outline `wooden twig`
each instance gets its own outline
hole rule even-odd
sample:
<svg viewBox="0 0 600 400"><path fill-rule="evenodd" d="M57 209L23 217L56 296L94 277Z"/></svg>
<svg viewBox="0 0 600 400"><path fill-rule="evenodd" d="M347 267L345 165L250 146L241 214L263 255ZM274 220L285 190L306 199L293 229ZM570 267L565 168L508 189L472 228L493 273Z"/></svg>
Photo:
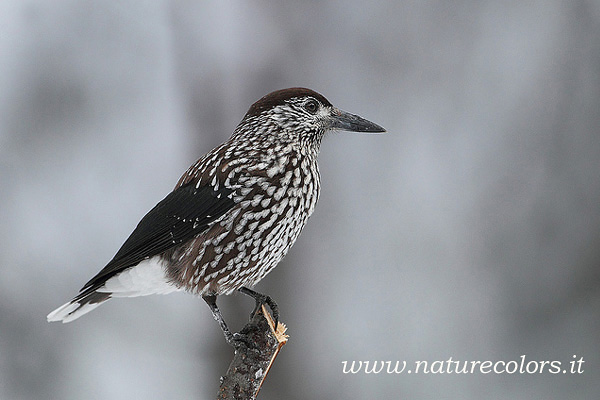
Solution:
<svg viewBox="0 0 600 400"><path fill-rule="evenodd" d="M263 305L261 312L257 312L250 322L239 333L246 334L254 345L250 347L243 345L236 350L234 357L226 373L222 378L217 398L219 400L255 400L258 393L280 349L287 341L288 337L285 333L286 329L285 325L280 322L275 330L273 318Z"/></svg>

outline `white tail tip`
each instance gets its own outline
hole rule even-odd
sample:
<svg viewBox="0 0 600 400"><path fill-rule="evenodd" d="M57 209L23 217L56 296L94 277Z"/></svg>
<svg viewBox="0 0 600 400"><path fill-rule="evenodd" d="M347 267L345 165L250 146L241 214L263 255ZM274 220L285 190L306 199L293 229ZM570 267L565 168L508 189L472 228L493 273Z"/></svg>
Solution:
<svg viewBox="0 0 600 400"><path fill-rule="evenodd" d="M95 303L89 303L81 304L77 302L70 302L65 304L48 314L47 318L48 322L55 322L60 321L64 323L67 323L72 321L91 311L100 305L103 302Z"/></svg>

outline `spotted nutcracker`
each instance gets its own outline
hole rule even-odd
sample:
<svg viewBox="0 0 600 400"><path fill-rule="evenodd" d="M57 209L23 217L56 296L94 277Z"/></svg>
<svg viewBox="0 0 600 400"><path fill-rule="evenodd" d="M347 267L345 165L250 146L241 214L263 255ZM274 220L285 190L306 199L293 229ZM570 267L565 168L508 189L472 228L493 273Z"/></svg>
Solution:
<svg viewBox="0 0 600 400"><path fill-rule="evenodd" d="M146 214L110 262L82 288L77 296L48 315L48 321L71 322L113 297L130 297L184 291L201 296L206 301L223 331L228 342L233 344L237 337L227 327L216 304L216 296L239 291L253 297L257 305L268 304L277 320L278 310L272 299L250 289L277 265L295 242L315 207L320 192L320 180L317 157L323 135L330 130L376 133L385 132L384 128L360 117L337 109L322 95L306 88L290 88L270 93L253 104L228 140L202 157L183 174L173 191Z"/></svg>

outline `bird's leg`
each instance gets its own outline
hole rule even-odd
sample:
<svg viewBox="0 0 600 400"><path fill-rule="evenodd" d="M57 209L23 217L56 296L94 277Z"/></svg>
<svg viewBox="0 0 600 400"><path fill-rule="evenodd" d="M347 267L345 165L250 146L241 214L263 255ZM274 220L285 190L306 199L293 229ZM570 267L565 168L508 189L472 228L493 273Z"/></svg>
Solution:
<svg viewBox="0 0 600 400"><path fill-rule="evenodd" d="M246 287L241 287L243 288L238 289L241 293L245 294L255 299L256 303L255 307L251 314L251 320L257 312L259 312L263 304L268 305L271 310L273 314L274 324L276 330L278 325L279 313L278 306L275 302L270 296L257 292Z"/></svg>
<svg viewBox="0 0 600 400"><path fill-rule="evenodd" d="M232 333L228 327L216 303L216 295L203 295L202 297L208 305L213 315L214 319L218 322L228 344L235 348L239 346L241 341L247 345L247 346L251 347L251 343L249 343L249 339L247 336L240 333Z"/></svg>

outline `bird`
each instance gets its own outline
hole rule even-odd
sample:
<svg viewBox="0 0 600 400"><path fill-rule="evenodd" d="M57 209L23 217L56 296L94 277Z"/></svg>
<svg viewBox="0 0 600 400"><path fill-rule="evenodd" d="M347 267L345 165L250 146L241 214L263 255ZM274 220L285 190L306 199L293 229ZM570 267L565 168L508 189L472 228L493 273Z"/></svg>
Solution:
<svg viewBox="0 0 600 400"><path fill-rule="evenodd" d="M363 118L336 108L322 95L310 89L296 87L270 92L251 105L229 139L203 156L183 174L172 191L144 216L109 263L85 284L72 300L48 314L47 321L70 322L91 311L111 298L131 297L184 291L203 298L224 333L226 341L235 346L243 337L230 331L216 303L217 296L231 294L237 291L253 297L256 303L254 314L263 303L270 307L276 322L279 317L278 307L271 297L250 289L280 262L297 239L315 208L320 192L320 176L317 159L323 137L328 131L339 130L362 133L384 133L384 128Z"/></svg>

